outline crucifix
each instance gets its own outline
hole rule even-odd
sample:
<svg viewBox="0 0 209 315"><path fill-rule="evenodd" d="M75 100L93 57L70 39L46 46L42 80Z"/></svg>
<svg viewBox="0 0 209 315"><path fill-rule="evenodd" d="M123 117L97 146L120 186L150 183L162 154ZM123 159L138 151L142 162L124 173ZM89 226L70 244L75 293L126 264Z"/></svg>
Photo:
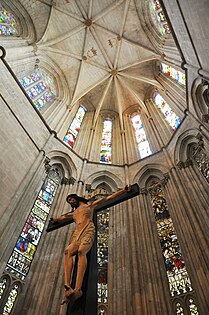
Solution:
<svg viewBox="0 0 209 315"><path fill-rule="evenodd" d="M97 282L96 249L96 242L94 242L95 228L93 221L93 215L102 210L109 208L124 201L139 195L139 186L136 184L130 186L126 186L125 189L119 191L109 196L92 201L86 199L75 194L67 195L67 201L72 207L73 211L60 216L60 217L52 217L46 230L46 231L50 232L68 224L75 222L75 229L71 235L70 242L65 251L64 262L65 279L64 290L64 298L60 304L68 303L68 308L67 315L96 315L97 306L96 299L97 293L96 288ZM73 262L73 256L77 255L75 265ZM73 273L71 278L72 271Z"/></svg>

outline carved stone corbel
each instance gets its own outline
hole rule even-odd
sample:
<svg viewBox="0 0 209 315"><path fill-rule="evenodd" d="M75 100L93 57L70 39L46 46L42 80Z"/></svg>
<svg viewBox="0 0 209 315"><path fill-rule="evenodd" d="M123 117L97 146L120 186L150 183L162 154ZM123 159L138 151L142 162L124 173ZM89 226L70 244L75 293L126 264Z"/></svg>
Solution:
<svg viewBox="0 0 209 315"><path fill-rule="evenodd" d="M68 180L69 185L72 184L70 185L74 185L76 181L76 179L72 177L71 176Z"/></svg>
<svg viewBox="0 0 209 315"><path fill-rule="evenodd" d="M44 164L46 173L48 173L50 170L52 166L48 163L50 163L50 160L47 156L44 161Z"/></svg>

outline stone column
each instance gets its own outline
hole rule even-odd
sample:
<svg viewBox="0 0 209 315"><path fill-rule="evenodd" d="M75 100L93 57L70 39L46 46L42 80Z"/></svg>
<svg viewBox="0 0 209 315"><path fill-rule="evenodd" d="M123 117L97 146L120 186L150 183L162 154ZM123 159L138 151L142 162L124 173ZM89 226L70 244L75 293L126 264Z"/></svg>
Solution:
<svg viewBox="0 0 209 315"><path fill-rule="evenodd" d="M20 232L24 224L27 213L29 213L31 205L39 190L41 185L41 178L43 177L44 169L44 160L45 152L41 150L34 163L21 183L19 187L11 201L8 207L5 211L1 219L0 225L2 233L1 240L1 244L2 244L0 252L1 260L2 263L0 272L2 272L11 253L14 247L17 240L18 235L18 231Z"/></svg>
<svg viewBox="0 0 209 315"><path fill-rule="evenodd" d="M183 257L185 261L188 273L192 283L192 287L196 294L199 302L198 304L200 313L204 314L208 308L208 301L207 297L208 293L208 282L209 280L206 275L208 268L209 254L207 240L207 231L205 219L206 217L206 212L208 208L208 201L203 206L202 194L198 194L195 187L199 182L197 178L193 177L194 175L193 171L186 169L179 165L180 171L173 168L169 175L171 179L166 187L167 199L168 204L170 207L170 214L173 220L179 242L182 249Z"/></svg>
<svg viewBox="0 0 209 315"><path fill-rule="evenodd" d="M152 117L154 129L156 130L157 137L159 140L160 144L162 144L161 147L167 144L172 134L172 130L162 113L161 113L159 109L157 109L152 99L146 101L147 106L151 119Z"/></svg>

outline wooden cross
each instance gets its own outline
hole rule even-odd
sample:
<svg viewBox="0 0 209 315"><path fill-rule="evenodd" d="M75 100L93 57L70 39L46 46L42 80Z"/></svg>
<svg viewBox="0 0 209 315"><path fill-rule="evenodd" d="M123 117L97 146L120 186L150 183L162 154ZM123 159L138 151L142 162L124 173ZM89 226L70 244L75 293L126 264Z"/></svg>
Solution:
<svg viewBox="0 0 209 315"><path fill-rule="evenodd" d="M86 270L82 287L83 296L79 299L72 305L68 304L68 307L66 315L97 315L97 261L96 256L97 258L97 252L96 243L95 241L90 251L87 255L88 262L87 266L87 270ZM130 191L126 191L116 196L112 199L107 200L99 204L95 209L95 213L108 208L139 195L140 191L138 184L133 184ZM72 218L67 218L63 220L56 222L50 221L46 230L48 232L58 229L66 225L70 224L74 222ZM71 285L73 286L75 282L76 274L77 270L77 264L75 261L74 273L73 271L72 281ZM94 218L96 221L96 214ZM96 222L94 222L94 223L96 227Z"/></svg>
<svg viewBox="0 0 209 315"><path fill-rule="evenodd" d="M116 196L112 199L107 200L101 203L96 207L94 211L97 212L111 207L122 202L127 200L136 196L140 193L138 184L132 184L131 187L130 191L126 191L121 194L117 196ZM60 221L49 221L49 223L46 229L47 232L51 232L52 231L60 228L66 225L73 223L73 218L67 218Z"/></svg>

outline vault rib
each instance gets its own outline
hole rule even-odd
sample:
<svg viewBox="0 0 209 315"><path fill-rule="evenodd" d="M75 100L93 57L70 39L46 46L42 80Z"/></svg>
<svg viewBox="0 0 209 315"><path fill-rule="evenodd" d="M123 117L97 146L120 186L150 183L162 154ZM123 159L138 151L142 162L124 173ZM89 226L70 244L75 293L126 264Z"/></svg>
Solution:
<svg viewBox="0 0 209 315"><path fill-rule="evenodd" d="M64 14L73 18L82 22L86 21L82 18L76 15L69 12L68 12L60 7L59 6L55 6L54 9L55 10L60 11L58 12L64 13Z"/></svg>
<svg viewBox="0 0 209 315"><path fill-rule="evenodd" d="M114 77L111 76L107 84L103 93L100 101L96 109L95 115L94 116L93 127L95 127L98 117L102 107L104 101L107 94L109 88L112 81L112 78Z"/></svg>
<svg viewBox="0 0 209 315"><path fill-rule="evenodd" d="M56 48L49 47L45 47L39 46L40 51L41 50L48 51L59 54L71 57L74 59L76 59L80 61L82 60L82 57L75 54L71 53L61 50L60 50Z"/></svg>
<svg viewBox="0 0 209 315"><path fill-rule="evenodd" d="M156 60L161 59L156 57L157 56L153 56L151 57L143 60L139 60L135 62L124 66L120 68L118 68L118 71L122 71L129 68L137 65L140 64L144 63L148 61Z"/></svg>
<svg viewBox="0 0 209 315"><path fill-rule="evenodd" d="M121 38L123 33L127 17L129 5L130 4L130 0L127 0L125 4L124 14L123 15L123 19L119 34L120 38ZM117 49L114 62L114 69L118 68L117 67L119 57L121 46L122 41L120 40L118 45L117 48Z"/></svg>
<svg viewBox="0 0 209 315"><path fill-rule="evenodd" d="M126 89L128 89L131 94L132 94L139 104L142 109L143 107L143 109L148 116L149 113L148 112L145 104L141 99L137 92L132 89L127 83L125 85L123 78L122 80L119 76L118 78L121 83L125 88Z"/></svg>
<svg viewBox="0 0 209 315"><path fill-rule="evenodd" d="M122 3L125 1L123 0L118 0L120 1L115 1L114 3L110 5L103 11L102 11L94 17L93 18L93 23L94 23L101 18L107 14L111 11L113 10Z"/></svg>
<svg viewBox="0 0 209 315"><path fill-rule="evenodd" d="M152 85L155 86L162 88L162 87L158 81L153 79L150 79L146 77L140 76L136 76L121 72L118 74L124 77L126 77L130 79L134 79L135 80L144 82Z"/></svg>
<svg viewBox="0 0 209 315"><path fill-rule="evenodd" d="M88 17L80 1L81 0L75 0L75 2L80 12L84 18L84 19L88 19Z"/></svg>
<svg viewBox="0 0 209 315"><path fill-rule="evenodd" d="M42 47L49 46L53 45L65 40L66 39L70 37L78 32L79 32L85 28L86 26L83 24L81 24L65 34L61 36L58 36L57 38L50 40L45 43L42 43L41 45Z"/></svg>
<svg viewBox="0 0 209 315"><path fill-rule="evenodd" d="M113 67L108 55L107 54L101 43L101 42L96 32L92 26L90 29L90 30L94 38L102 53L109 67L112 69Z"/></svg>

